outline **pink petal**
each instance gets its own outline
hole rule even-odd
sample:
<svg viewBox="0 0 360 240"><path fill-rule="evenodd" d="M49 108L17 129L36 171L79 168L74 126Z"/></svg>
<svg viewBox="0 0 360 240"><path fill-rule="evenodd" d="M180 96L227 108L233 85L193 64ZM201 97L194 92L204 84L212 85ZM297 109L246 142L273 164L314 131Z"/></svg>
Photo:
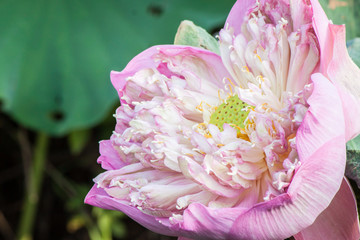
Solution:
<svg viewBox="0 0 360 240"><path fill-rule="evenodd" d="M346 123L346 138L348 141L360 133L360 120L358 119L360 115L360 70L352 60L348 54L346 46L346 41L345 26L339 26L330 24L329 28L334 40L334 46L333 57L330 63L327 71L331 81L338 87L342 100Z"/></svg>
<svg viewBox="0 0 360 240"><path fill-rule="evenodd" d="M311 6L307 4L306 3L306 2L302 0L294 0L290 2L291 16L292 21L293 19L293 29L297 30L308 23L309 23L309 19L311 22L312 14Z"/></svg>
<svg viewBox="0 0 360 240"><path fill-rule="evenodd" d="M225 28L229 25L229 27L233 27L235 36L239 34L241 31L241 26L243 22L247 12L248 12L250 7L255 6L256 2L256 0L238 0L234 5L231 10L228 16L226 21Z"/></svg>
<svg viewBox="0 0 360 240"><path fill-rule="evenodd" d="M105 209L121 211L140 224L145 227L151 230L160 234L172 236L177 236L178 234L174 231L169 228L168 218L158 218L144 213L135 207L129 206L128 202L117 199L111 197L101 188L97 188L96 183L92 188L87 195L85 199L85 203L91 205Z"/></svg>
<svg viewBox="0 0 360 240"><path fill-rule="evenodd" d="M356 202L353 192L346 179L344 179L341 186L339 191L337 193L327 209L326 209L319 215L314 223L309 227L303 230L299 233L295 235L295 239L300 240L323 239L332 240L345 239L352 240L356 240L360 238L359 225Z"/></svg>
<svg viewBox="0 0 360 240"><path fill-rule="evenodd" d="M178 240L192 240L192 239L184 237L178 237Z"/></svg>
<svg viewBox="0 0 360 240"><path fill-rule="evenodd" d="M313 11L313 26L319 42L320 48L320 71L324 74L326 74L327 67L332 58L333 46L333 39L330 35L329 28L328 29L329 23L329 21L326 15L319 2L319 1L315 0L311 0L311 3Z"/></svg>
<svg viewBox="0 0 360 240"><path fill-rule="evenodd" d="M144 68L156 68L156 63L152 60L151 56L153 55L157 52L156 47L156 46L148 49L136 56L130 61L122 72L112 71L111 71L110 75L111 81L114 87L119 94L119 97L122 97L122 91L126 83L126 78L133 75L140 70Z"/></svg>
<svg viewBox="0 0 360 240"><path fill-rule="evenodd" d="M338 26L330 23L325 14L318 1L311 1L313 9L313 24L319 42L321 55L320 66L320 71L332 81L337 87L342 100L346 124L346 140L349 140L360 133L360 121L357 120L360 113L360 83L359 78L360 74L360 70L352 61L348 54L346 46L346 41L345 26Z"/></svg>
<svg viewBox="0 0 360 240"><path fill-rule="evenodd" d="M340 135L343 135L345 131L344 119L341 100L338 94L336 87L326 78L322 74L316 73L311 78L314 83L313 93L308 100L310 107L305 116L306 121L304 120L299 129L296 137L298 154L302 162L307 161L310 156L325 143L331 139Z"/></svg>
<svg viewBox="0 0 360 240"><path fill-rule="evenodd" d="M233 223L237 217L243 213L246 210L242 208L224 208L218 209L210 208L198 203L193 203L185 210L184 215L184 221L181 225L181 228L189 232L186 237L197 239L229 239L227 236ZM230 239L243 239L235 237Z"/></svg>
<svg viewBox="0 0 360 240"><path fill-rule="evenodd" d="M338 86L338 92L341 98L342 102L343 109L343 113L345 117L346 135L346 141L350 140L360 134L360 122L359 118L360 114L360 100L355 98L352 94L349 94L347 90L344 88L340 86Z"/></svg>
<svg viewBox="0 0 360 240"><path fill-rule="evenodd" d="M297 144L299 151L301 165L295 174L287 193L279 196L269 201L256 205L238 217L232 229L230 234L235 237L247 239L277 239L289 237L307 227L311 225L323 210L327 208L340 187L343 177L346 158L344 128L344 120L342 114L341 101L334 86L324 77L319 74L313 77L314 85L314 89L312 95L309 100L310 107L298 132L297 137Z"/></svg>
<svg viewBox="0 0 360 240"><path fill-rule="evenodd" d="M296 173L287 193L279 196L267 202L256 205L252 208L237 218L235 223L231 230L230 234L235 237L236 236L241 239L281 239L290 237L313 223L318 215L328 206L340 186L343 171L338 170L344 168L345 150L343 137L339 137L330 140L311 156L310 160L301 165L300 170Z"/></svg>
<svg viewBox="0 0 360 240"><path fill-rule="evenodd" d="M335 87L324 77L319 74L313 78L314 84L313 94L309 100L310 108L304 119L305 127L300 128L301 136L297 141L299 145L315 144L316 149L309 148L301 154L302 165L297 171L287 192L269 201L258 204L249 209L240 207L232 208L213 209L197 203L192 203L184 213L184 221L180 228L188 232L183 235L200 239L277 239L289 237L310 226L321 213L327 208L339 189L343 178L345 163L345 144L343 120L342 115L337 113L341 111L341 103ZM329 127L338 131L330 131L331 134L320 134L319 142L311 142L319 133L327 132ZM356 215L356 209L350 207L351 216ZM327 117L336 120L328 121ZM328 108L335 108L334 111ZM322 109L326 110L326 115Z"/></svg>
<svg viewBox="0 0 360 240"><path fill-rule="evenodd" d="M214 74L213 78L207 79L207 81L211 81L220 86L224 86L223 85L222 81L224 77L230 77L230 75L225 68L222 63L220 56L212 52L199 48L192 47L188 46L166 45L161 45L157 46L154 46L142 52L132 59L128 64L123 71L119 72L115 71L112 71L110 76L112 83L114 87L118 92L120 99L122 96L122 91L125 86L128 77L133 76L137 72L142 69L151 68L158 68L159 71L168 76L170 74L167 70L163 63L155 61L154 56L160 52L168 56L182 56L193 55L199 58L208 64L208 69L213 69L212 73Z"/></svg>
<svg viewBox="0 0 360 240"><path fill-rule="evenodd" d="M113 147L110 140L104 140L100 142L100 152L101 156L99 157L97 161L101 166L103 169L108 170L113 170L122 168L126 164L120 160L120 157L116 151Z"/></svg>
<svg viewBox="0 0 360 240"><path fill-rule="evenodd" d="M221 184L205 171L203 167L201 166L191 158L182 157L180 158L179 159L179 166L181 170L185 177L192 179L200 184L205 187L211 192L221 196L228 197L230 198L238 195L242 192L240 190L234 189L230 187L225 186Z"/></svg>

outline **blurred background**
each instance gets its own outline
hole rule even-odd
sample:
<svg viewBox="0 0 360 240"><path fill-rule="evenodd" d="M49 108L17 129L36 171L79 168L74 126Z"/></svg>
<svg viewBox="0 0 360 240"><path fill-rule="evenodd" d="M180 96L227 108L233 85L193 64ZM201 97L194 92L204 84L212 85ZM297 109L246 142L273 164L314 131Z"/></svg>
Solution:
<svg viewBox="0 0 360 240"><path fill-rule="evenodd" d="M152 45L165 44L172 44L178 26L182 20L187 19L204 28L214 36L223 25L229 11L236 0L120 0L116 1L104 0L32 0L0 0L0 239L19 239L23 240L40 239L164 239L177 239L152 233L136 223L120 212L103 210L86 205L82 201L93 184L92 179L103 170L95 161L99 155L98 144L100 140L109 138L115 125L115 119L111 116L119 105L118 97L110 82L109 75L111 70L121 71L134 56ZM356 38L360 33L360 0L323 0L322 3L330 19L337 23L346 23L349 51L355 62L360 65L360 40Z"/></svg>

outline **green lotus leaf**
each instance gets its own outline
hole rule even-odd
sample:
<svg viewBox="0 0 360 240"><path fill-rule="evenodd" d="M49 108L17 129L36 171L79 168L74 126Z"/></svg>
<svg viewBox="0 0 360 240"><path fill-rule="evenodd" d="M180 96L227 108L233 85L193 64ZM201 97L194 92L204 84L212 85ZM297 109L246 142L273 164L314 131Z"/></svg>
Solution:
<svg viewBox="0 0 360 240"><path fill-rule="evenodd" d="M15 1L3 0L0 4L0 96L3 110L25 127L55 135L63 135L73 130L92 126L102 120L118 102L117 95L110 82L109 75L111 70L122 70L128 61L141 51L153 45L162 44L172 44L177 28L182 20L187 19L211 32L215 32L224 24L226 17L234 2L233 0L218 1L214 0L139 0L135 1L123 0L112 1L84 0L37 0L31 1L21 0Z"/></svg>

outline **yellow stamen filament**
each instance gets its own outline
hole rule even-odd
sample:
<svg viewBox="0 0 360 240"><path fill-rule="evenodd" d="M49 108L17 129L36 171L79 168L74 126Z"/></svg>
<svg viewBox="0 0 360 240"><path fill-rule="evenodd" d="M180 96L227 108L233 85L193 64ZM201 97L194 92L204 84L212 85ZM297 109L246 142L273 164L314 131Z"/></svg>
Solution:
<svg viewBox="0 0 360 240"><path fill-rule="evenodd" d="M206 153L204 152L199 149L192 149L195 151L199 153L204 155Z"/></svg>
<svg viewBox="0 0 360 240"><path fill-rule="evenodd" d="M201 134L205 137L208 138L212 138L211 134L208 132L207 128L207 124L205 123L200 123L196 126L197 130L194 130Z"/></svg>
<svg viewBox="0 0 360 240"><path fill-rule="evenodd" d="M232 86L230 84L226 85L229 86L230 94L231 97L233 94Z"/></svg>
<svg viewBox="0 0 360 240"><path fill-rule="evenodd" d="M262 61L261 57L257 54L254 55L260 60L261 63Z"/></svg>
<svg viewBox="0 0 360 240"><path fill-rule="evenodd" d="M196 109L202 112L204 111L203 105L204 103L210 108L214 108L214 107L207 103L203 101L201 101L201 102L197 107L196 105Z"/></svg>
<svg viewBox="0 0 360 240"><path fill-rule="evenodd" d="M227 78L227 79L231 85L235 88L235 86L233 82L232 83L231 79Z"/></svg>
<svg viewBox="0 0 360 240"><path fill-rule="evenodd" d="M199 128L201 127L206 128L207 127L206 123L200 123L196 126Z"/></svg>
<svg viewBox="0 0 360 240"><path fill-rule="evenodd" d="M202 107L203 101L201 101L201 102L197 107L196 105L196 109L202 112L203 112L203 105Z"/></svg>
<svg viewBox="0 0 360 240"><path fill-rule="evenodd" d="M204 137L208 138L212 138L211 134L204 134Z"/></svg>
<svg viewBox="0 0 360 240"><path fill-rule="evenodd" d="M243 66L242 68L244 72L245 71L249 73L250 72L248 67L247 66Z"/></svg>
<svg viewBox="0 0 360 240"><path fill-rule="evenodd" d="M235 124L228 124L231 126L238 129L239 131L243 131L245 130L241 128Z"/></svg>
<svg viewBox="0 0 360 240"><path fill-rule="evenodd" d="M245 129L241 128L238 126L234 124L228 124L231 126L239 130L237 133L237 137L247 141L249 141L249 138L247 134ZM248 126L248 124L246 124L245 127L246 129Z"/></svg>
<svg viewBox="0 0 360 240"><path fill-rule="evenodd" d="M218 91L218 97L220 102L224 102L224 99L222 99L220 93L220 88Z"/></svg>

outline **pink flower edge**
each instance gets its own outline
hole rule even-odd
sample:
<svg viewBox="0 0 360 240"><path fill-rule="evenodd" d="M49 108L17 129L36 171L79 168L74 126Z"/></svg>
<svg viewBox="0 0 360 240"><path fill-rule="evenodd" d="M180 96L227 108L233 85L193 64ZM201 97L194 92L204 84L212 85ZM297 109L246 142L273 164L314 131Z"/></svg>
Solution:
<svg viewBox="0 0 360 240"><path fill-rule="evenodd" d="M360 82L359 78L360 74L360 70L352 60L348 54L346 44L346 36L345 25L335 25L330 22L318 1L312 0L311 2L313 9L313 24L315 32L319 41L321 56L320 63L320 70L324 75L328 77L331 82L335 84L341 97L342 101L346 124L346 139L347 141L357 136L360 132L360 122L357 117L360 116Z"/></svg>
<svg viewBox="0 0 360 240"><path fill-rule="evenodd" d="M234 237L246 238L251 237L259 239L265 239L269 237L281 237L285 238L297 233L309 227L315 220L328 206L338 190L343 177L343 170L345 166L345 138L342 134L344 127L344 118L337 112L342 111L341 101L334 86L322 74L313 75L314 87L313 93L309 101L310 107L301 127L298 132L298 145L303 164L296 174L287 194L278 197L270 201L258 204L249 209L234 208L212 209L195 202L190 205L184 214L184 222L178 225L170 225L168 218L158 218L144 213L134 207L127 205L126 201L116 199L107 195L105 191L94 186L85 199L86 203L107 209L120 210L150 230L166 235L175 236L183 236L191 238L205 238L230 239ZM170 51L179 52L188 51L205 56L214 55L204 50L187 47L180 47L172 46ZM163 49L168 52L168 46L158 46L146 51L145 54L151 59L152 54ZM122 81L118 77L126 78L128 76L126 68L122 73L112 73L116 78L112 78L113 82ZM105 153L113 151L110 145L103 144ZM152 64L150 60L145 66L136 64L135 68L141 69ZM358 237L358 228L351 230L353 235ZM330 129L336 129L336 131L327 131ZM352 202L353 207L356 202Z"/></svg>
<svg viewBox="0 0 360 240"><path fill-rule="evenodd" d="M355 198L350 185L345 177L340 188L340 189L337 193L327 209L320 214L312 225L294 236L296 240L315 239L359 239L359 221L357 213L356 199Z"/></svg>
<svg viewBox="0 0 360 240"><path fill-rule="evenodd" d="M169 224L167 219L156 218L156 217L143 213L138 209L134 207L128 205L127 201L122 201L109 196L102 188L98 188L95 184L87 195L85 199L85 203L94 206L110 210L120 211L124 213L138 223L152 231L156 232L160 234L171 236L178 236L177 232L171 230L167 225Z"/></svg>

